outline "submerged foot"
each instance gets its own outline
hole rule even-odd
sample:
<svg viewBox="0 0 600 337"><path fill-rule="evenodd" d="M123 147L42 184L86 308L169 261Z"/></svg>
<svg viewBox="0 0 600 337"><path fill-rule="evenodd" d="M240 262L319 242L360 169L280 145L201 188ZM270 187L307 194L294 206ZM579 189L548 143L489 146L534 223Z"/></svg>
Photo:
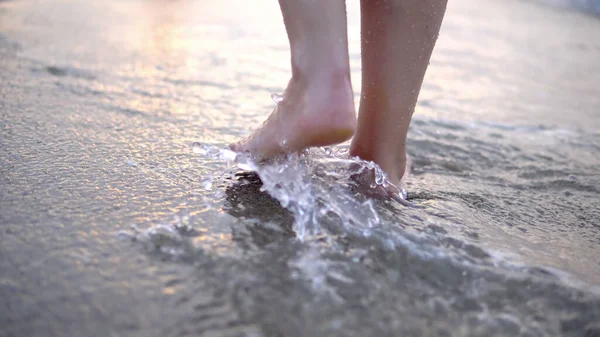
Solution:
<svg viewBox="0 0 600 337"><path fill-rule="evenodd" d="M368 142L358 143L355 138L350 150L350 155L369 161L374 161L385 174L385 179L380 178L375 170L368 170L353 178L361 185L368 189L366 193L374 196L383 197L389 197L399 201L403 200L405 196L402 187L411 169L411 161L405 153L405 148L402 146L379 146L374 149L368 148Z"/></svg>
<svg viewBox="0 0 600 337"><path fill-rule="evenodd" d="M406 190L403 189L410 169L410 160L407 160L405 172L401 180L393 182L386 176L383 180L380 176L382 171L377 172L377 170L373 169L366 170L358 174L354 175L350 178L357 183L362 193L368 196L378 198L390 198L397 201L406 206L411 205L406 201L407 197Z"/></svg>
<svg viewBox="0 0 600 337"><path fill-rule="evenodd" d="M348 73L330 75L317 75L309 79L303 78L292 78L289 83L283 95L283 99L263 124L249 137L238 142L230 145L231 149L238 152L247 151L259 158L264 159L280 154L298 151L311 147L332 145L343 142L351 138L356 128L356 119L352 89Z"/></svg>

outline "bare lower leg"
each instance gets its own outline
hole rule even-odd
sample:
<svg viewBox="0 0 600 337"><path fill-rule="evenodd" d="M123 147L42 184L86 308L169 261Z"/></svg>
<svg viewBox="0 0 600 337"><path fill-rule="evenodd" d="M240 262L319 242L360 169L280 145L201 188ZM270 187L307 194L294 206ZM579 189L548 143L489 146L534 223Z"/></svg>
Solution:
<svg viewBox="0 0 600 337"><path fill-rule="evenodd" d="M357 131L351 146L351 155L376 162L387 174L391 182L395 184L399 182L404 173L406 165L406 138L410 122L432 51L434 47L444 14L447 0L387 0L379 1L361 0L362 89Z"/></svg>
<svg viewBox="0 0 600 337"><path fill-rule="evenodd" d="M344 0L317 1L313 0L279 0L290 44L292 64L292 77L283 95L283 99L262 126L249 137L231 146L235 151L248 151L263 158L286 152L295 151L314 146L329 145L345 141L353 135L356 123L352 89L350 80L346 25L346 16Z"/></svg>

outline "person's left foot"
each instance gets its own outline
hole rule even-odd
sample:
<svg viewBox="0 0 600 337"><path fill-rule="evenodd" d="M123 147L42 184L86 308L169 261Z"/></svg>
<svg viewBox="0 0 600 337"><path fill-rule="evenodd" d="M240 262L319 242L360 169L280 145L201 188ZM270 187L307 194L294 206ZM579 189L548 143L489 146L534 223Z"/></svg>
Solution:
<svg viewBox="0 0 600 337"><path fill-rule="evenodd" d="M298 151L311 147L324 146L341 143L351 138L356 128L356 120L352 88L348 73L328 75L319 74L306 78L292 78L289 83L283 95L283 99L263 124L250 137L230 145L231 149L237 152L247 151L261 159L265 159L280 154Z"/></svg>

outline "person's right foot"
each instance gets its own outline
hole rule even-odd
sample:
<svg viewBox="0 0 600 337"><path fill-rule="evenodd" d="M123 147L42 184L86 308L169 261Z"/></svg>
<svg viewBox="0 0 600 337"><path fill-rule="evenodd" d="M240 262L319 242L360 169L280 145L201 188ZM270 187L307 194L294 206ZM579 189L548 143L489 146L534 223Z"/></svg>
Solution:
<svg viewBox="0 0 600 337"><path fill-rule="evenodd" d="M354 138L351 145L349 155L368 161L372 161L378 165L386 174L388 181L391 185L384 187L379 185L373 192L379 195L385 195L396 198L401 194L401 180L409 173L410 167L407 158L405 146L373 142L373 138L368 138L359 133L364 130L359 130L359 132ZM359 183L366 185L371 185L375 180L375 176L374 172L365 172L359 179Z"/></svg>
<svg viewBox="0 0 600 337"><path fill-rule="evenodd" d="M356 126L356 120L352 88L348 72L331 75L316 74L309 78L292 78L289 83L283 95L283 99L268 118L252 135L245 139L230 145L231 149L238 152L247 151L261 159L265 159L280 154L302 150L311 147L333 145L350 139L354 133Z"/></svg>

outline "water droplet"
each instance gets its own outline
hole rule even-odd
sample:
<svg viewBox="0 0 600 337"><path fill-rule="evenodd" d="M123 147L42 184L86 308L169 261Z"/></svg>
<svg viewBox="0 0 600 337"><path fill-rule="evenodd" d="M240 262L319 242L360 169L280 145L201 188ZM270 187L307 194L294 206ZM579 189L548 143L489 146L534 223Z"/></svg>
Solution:
<svg viewBox="0 0 600 337"><path fill-rule="evenodd" d="M385 180L385 175L383 171L379 168L376 168L375 171L375 183L378 185L383 185Z"/></svg>
<svg viewBox="0 0 600 337"><path fill-rule="evenodd" d="M278 93L274 93L270 95L272 99L276 104L278 104L283 101L283 95Z"/></svg>
<svg viewBox="0 0 600 337"><path fill-rule="evenodd" d="M207 153L203 145L204 144L202 144L198 142L194 142L192 145L192 149L194 153L204 155L208 154Z"/></svg>
<svg viewBox="0 0 600 337"><path fill-rule="evenodd" d="M226 149L222 149L221 152L221 158L227 161L231 162L235 161L236 157L237 157L237 153L231 150Z"/></svg>
<svg viewBox="0 0 600 337"><path fill-rule="evenodd" d="M332 152L332 148L328 147L326 147L323 149L325 153L327 156L331 156Z"/></svg>
<svg viewBox="0 0 600 337"><path fill-rule="evenodd" d="M210 190L212 188L213 182L212 184L212 179L208 179L202 182L202 187L206 190Z"/></svg>
<svg viewBox="0 0 600 337"><path fill-rule="evenodd" d="M279 199L279 201L282 207L288 207L290 200L289 195L285 193L282 193Z"/></svg>
<svg viewBox="0 0 600 337"><path fill-rule="evenodd" d="M251 158L250 158L245 155L240 155L240 156L236 158L236 163L238 167L242 170L247 171L254 171L257 169L257 165L253 162Z"/></svg>
<svg viewBox="0 0 600 337"><path fill-rule="evenodd" d="M406 189L402 188L401 187L399 194L400 197L404 200L408 199L407 198L407 193Z"/></svg>
<svg viewBox="0 0 600 337"><path fill-rule="evenodd" d="M255 168L251 165L246 163L238 163L238 168L239 168L246 171L251 171Z"/></svg>

